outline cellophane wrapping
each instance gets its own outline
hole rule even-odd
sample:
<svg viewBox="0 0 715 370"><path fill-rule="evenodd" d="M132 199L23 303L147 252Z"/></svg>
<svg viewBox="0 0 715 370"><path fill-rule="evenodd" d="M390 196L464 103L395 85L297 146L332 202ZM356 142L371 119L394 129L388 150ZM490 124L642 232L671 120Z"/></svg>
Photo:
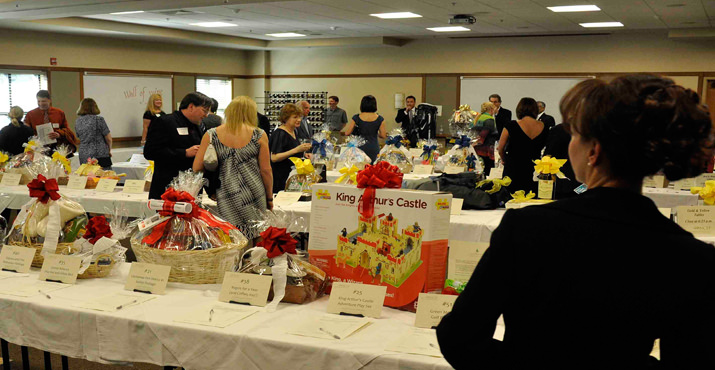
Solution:
<svg viewBox="0 0 715 370"><path fill-rule="evenodd" d="M316 164L314 165L312 161L308 159L302 159L295 157L291 157L290 160L294 162L292 169L286 182L285 191L290 192L297 192L310 193L313 184L320 182L321 178L319 174L320 171L325 164Z"/></svg>
<svg viewBox="0 0 715 370"><path fill-rule="evenodd" d="M418 141L418 148L423 149L423 153L420 155L419 159L414 159L421 164L426 165L435 165L440 155L439 151L438 151L441 146L436 139L429 139L425 140Z"/></svg>
<svg viewBox="0 0 715 370"><path fill-rule="evenodd" d="M337 162L339 164L344 164L349 167L353 164L360 169L363 169L367 164L371 164L371 158L362 150L359 147L366 144L366 140L359 136L352 135L347 138L345 146L341 152Z"/></svg>
<svg viewBox="0 0 715 370"><path fill-rule="evenodd" d="M42 146L37 139L37 137L33 137L28 143L22 144L25 148L24 152L9 158L3 167L3 172L12 173L20 173L23 177L21 183L25 184L32 180L38 174L43 174L45 177L58 179L58 178L66 175L64 167L60 164L53 161L51 157L47 155L49 149Z"/></svg>
<svg viewBox="0 0 715 370"><path fill-rule="evenodd" d="M311 159L314 164L324 164L326 165L331 162L334 158L336 140L330 137L330 131L323 130L314 134L312 140L312 157Z"/></svg>
<svg viewBox="0 0 715 370"><path fill-rule="evenodd" d="M403 143L403 139L405 136L403 129L396 129L391 132L377 157L377 162L385 161L398 167L403 174L412 172L413 166L412 157L409 151Z"/></svg>
<svg viewBox="0 0 715 370"><path fill-rule="evenodd" d="M87 270L94 265L94 269L89 271L88 277L104 277L109 275L112 271L116 271L112 267L118 263L124 262L127 249L120 244L119 240L125 238L131 231L131 226L122 207L116 207L106 216L102 215L93 217L89 220L85 233L83 237L74 242L75 248L79 250L78 255L82 260L79 272L80 276L84 275ZM106 274L98 274L97 271L103 269L111 269Z"/></svg>
<svg viewBox="0 0 715 370"><path fill-rule="evenodd" d="M468 130L473 126L475 120L478 115L477 111L473 111L469 105L461 105L453 114L448 121L451 135L456 137L460 132L464 132Z"/></svg>
<svg viewBox="0 0 715 370"><path fill-rule="evenodd" d="M456 142L448 152L437 159L434 170L443 172L447 166L451 166L464 167L466 171L473 171L479 173L483 173L483 161L477 154L472 145L476 142L476 138L471 130L458 131L458 138Z"/></svg>

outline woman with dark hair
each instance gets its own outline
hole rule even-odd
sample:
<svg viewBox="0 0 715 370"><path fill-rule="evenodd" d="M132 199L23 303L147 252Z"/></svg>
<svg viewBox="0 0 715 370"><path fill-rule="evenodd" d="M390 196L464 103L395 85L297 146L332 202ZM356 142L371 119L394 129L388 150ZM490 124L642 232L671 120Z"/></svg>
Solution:
<svg viewBox="0 0 715 370"><path fill-rule="evenodd" d="M86 163L88 158L96 158L100 166L106 170L111 169L112 164L111 157L112 137L105 119L99 115L100 111L97 104L93 98L84 98L80 103L77 112L78 117L75 124L75 130L80 142L78 149L80 163Z"/></svg>
<svg viewBox="0 0 715 370"><path fill-rule="evenodd" d="M387 137L385 125L383 117L377 114L377 105L376 98L371 95L367 95L362 98L360 106L360 113L353 116L351 121L347 125L345 129L345 135L350 135L357 129L357 134L365 139L367 143L359 147L371 158L374 164L380 149L378 140L378 136L383 139Z"/></svg>
<svg viewBox="0 0 715 370"><path fill-rule="evenodd" d="M668 179L675 180L698 175L713 151L713 128L711 119L695 93L659 76L640 74L617 78L609 83L595 79L583 81L570 90L561 100L561 112L572 137L568 150L576 178L590 189L579 196L539 206L507 211L466 287L436 329L441 351L454 368L504 369L546 368L551 369L715 369L715 275L715 248L698 240L662 215L650 199L641 195L642 179L662 169ZM498 318L503 314L506 329L503 341L492 339ZM660 338L660 363L650 356L655 340Z"/></svg>
<svg viewBox="0 0 715 370"><path fill-rule="evenodd" d="M527 192L536 190L537 183L533 181L534 167L533 160L541 158L541 153L545 146L548 133L544 126L543 122L536 120L538 113L538 104L533 98L525 97L520 100L516 109L517 120L512 120L504 127L499 140L498 150L504 165L503 175L510 177L512 181L509 190L514 191L523 190Z"/></svg>

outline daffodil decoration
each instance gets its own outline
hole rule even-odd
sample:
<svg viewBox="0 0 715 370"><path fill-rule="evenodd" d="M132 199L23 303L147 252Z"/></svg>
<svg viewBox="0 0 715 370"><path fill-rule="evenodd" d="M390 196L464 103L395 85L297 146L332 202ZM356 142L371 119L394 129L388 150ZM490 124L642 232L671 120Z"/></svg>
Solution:
<svg viewBox="0 0 715 370"><path fill-rule="evenodd" d="M559 170L567 161L567 159L557 159L547 155L540 159L534 160L535 165L534 167L536 174L547 175L554 175L560 178L565 178L566 176Z"/></svg>
<svg viewBox="0 0 715 370"><path fill-rule="evenodd" d="M67 174L71 172L71 167L70 162L66 157L66 156L61 154L60 152L56 151L52 156L52 161L58 163L60 163L64 168L65 173Z"/></svg>
<svg viewBox="0 0 715 370"><path fill-rule="evenodd" d="M0 152L0 165L2 165L8 161L9 160L9 156L8 154L4 152Z"/></svg>
<svg viewBox="0 0 715 370"><path fill-rule="evenodd" d="M705 182L705 187L691 187L691 194L697 194L703 199L705 204L710 205L715 205L715 180L709 180Z"/></svg>
<svg viewBox="0 0 715 370"><path fill-rule="evenodd" d="M345 166L339 170L341 176L334 182L336 183L357 184L357 179L356 177L359 170L354 164L349 167Z"/></svg>
<svg viewBox="0 0 715 370"><path fill-rule="evenodd" d="M513 202L519 203L520 202L525 202L529 200L534 198L536 195L531 191L527 194L526 195L524 190L519 190L512 194L511 195L513 199Z"/></svg>
<svg viewBox="0 0 715 370"><path fill-rule="evenodd" d="M34 152L38 147L37 141L31 140L24 144L23 143L24 151L25 153L30 152Z"/></svg>

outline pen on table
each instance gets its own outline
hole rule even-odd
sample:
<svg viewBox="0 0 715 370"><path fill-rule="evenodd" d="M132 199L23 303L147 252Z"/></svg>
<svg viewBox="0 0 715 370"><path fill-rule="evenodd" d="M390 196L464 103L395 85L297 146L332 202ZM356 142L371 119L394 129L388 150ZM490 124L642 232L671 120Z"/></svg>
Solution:
<svg viewBox="0 0 715 370"><path fill-rule="evenodd" d="M336 335L321 327L320 326L319 330L331 336L336 339L340 340L341 338L337 335Z"/></svg>
<svg viewBox="0 0 715 370"><path fill-rule="evenodd" d="M131 305L138 302L138 300L134 300L128 303L123 304L116 307L116 310L119 310L129 305Z"/></svg>
<svg viewBox="0 0 715 370"><path fill-rule="evenodd" d="M44 296L48 299L51 299L52 297L47 293L41 290L38 290L38 292L44 295L46 295Z"/></svg>
<svg viewBox="0 0 715 370"><path fill-rule="evenodd" d="M211 309L209 313L209 322L212 322L212 318L214 314L214 309Z"/></svg>

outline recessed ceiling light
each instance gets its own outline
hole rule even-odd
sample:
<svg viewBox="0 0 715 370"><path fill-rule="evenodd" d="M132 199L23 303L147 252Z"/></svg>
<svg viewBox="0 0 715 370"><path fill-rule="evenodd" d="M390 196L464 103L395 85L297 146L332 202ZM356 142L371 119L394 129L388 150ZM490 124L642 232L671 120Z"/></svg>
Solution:
<svg viewBox="0 0 715 370"><path fill-rule="evenodd" d="M198 23L192 23L189 25L195 26L211 28L224 27L236 27L237 25L235 24L223 22L202 22Z"/></svg>
<svg viewBox="0 0 715 370"><path fill-rule="evenodd" d="M468 28L467 28L460 26L452 26L450 27L442 27L426 28L429 30L436 32L451 32L468 31L472 31Z"/></svg>
<svg viewBox="0 0 715 370"><path fill-rule="evenodd" d="M596 22L594 23L580 23L579 25L586 28L595 28L614 27L624 27L624 25L620 22Z"/></svg>
<svg viewBox="0 0 715 370"><path fill-rule="evenodd" d="M137 11L133 11L117 12L111 13L109 14L116 15L120 15L133 14L144 13L144 11L139 10Z"/></svg>
<svg viewBox="0 0 715 370"><path fill-rule="evenodd" d="M409 12L396 12L392 13L382 13L370 14L371 16L376 17L383 19L392 19L413 18L418 18L422 17L421 15Z"/></svg>
<svg viewBox="0 0 715 370"><path fill-rule="evenodd" d="M290 38L293 37L303 37L307 35L296 33L288 32L290 33L282 33L266 34L267 36L278 37Z"/></svg>
<svg viewBox="0 0 715 370"><path fill-rule="evenodd" d="M602 10L598 6L594 5L575 5L571 6L560 6L548 7L546 8L554 12L577 12L598 11Z"/></svg>

